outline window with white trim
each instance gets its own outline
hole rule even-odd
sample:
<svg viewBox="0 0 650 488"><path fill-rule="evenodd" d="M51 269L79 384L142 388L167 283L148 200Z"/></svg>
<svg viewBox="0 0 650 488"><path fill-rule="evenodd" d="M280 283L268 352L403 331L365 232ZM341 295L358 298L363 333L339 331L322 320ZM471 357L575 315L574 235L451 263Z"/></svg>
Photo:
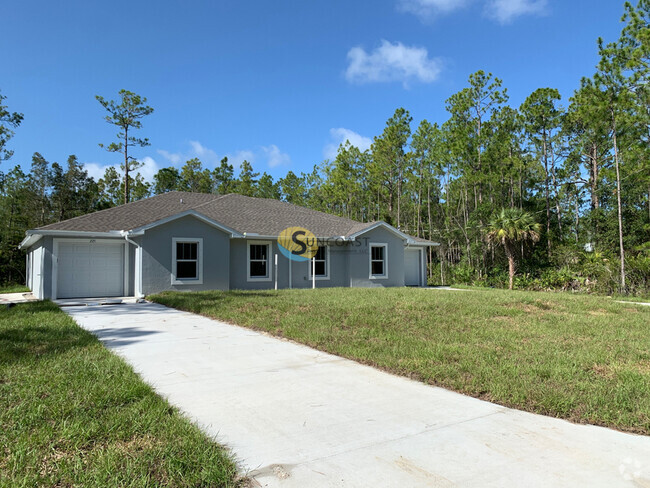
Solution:
<svg viewBox="0 0 650 488"><path fill-rule="evenodd" d="M202 284L202 269L203 265L202 260L202 246L203 242L202 238L172 238L172 276L171 278L172 284Z"/></svg>
<svg viewBox="0 0 650 488"><path fill-rule="evenodd" d="M271 280L270 264L269 259L271 253L270 250L270 244L267 242L250 242L249 240L248 245L247 270L247 279L250 281L267 281Z"/></svg>
<svg viewBox="0 0 650 488"><path fill-rule="evenodd" d="M370 278L388 278L387 269L387 244L381 243L382 244L372 243L370 245Z"/></svg>
<svg viewBox="0 0 650 488"><path fill-rule="evenodd" d="M329 246L320 246L314 258L315 262L313 264L311 258L308 263L309 267L309 279L312 279L312 274L315 263L315 275L316 279L329 279L329 256L330 250Z"/></svg>

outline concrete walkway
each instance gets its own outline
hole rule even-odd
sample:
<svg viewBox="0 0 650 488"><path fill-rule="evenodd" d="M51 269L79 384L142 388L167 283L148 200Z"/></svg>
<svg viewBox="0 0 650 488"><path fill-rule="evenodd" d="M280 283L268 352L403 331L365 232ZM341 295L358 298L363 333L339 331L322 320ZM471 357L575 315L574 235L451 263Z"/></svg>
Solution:
<svg viewBox="0 0 650 488"><path fill-rule="evenodd" d="M20 292L18 293L8 293L0 294L0 305L5 305L12 304L21 303L38 300L33 296L31 292Z"/></svg>
<svg viewBox="0 0 650 488"><path fill-rule="evenodd" d="M636 436L594 426L576 425L556 419L517 411L398 377L299 345L206 318L148 303L105 306L65 307L65 311L104 342L107 347L126 359L158 392L193 418L206 432L230 447L259 486L270 487L573 487L580 486L601 487L650 486L650 437Z"/></svg>

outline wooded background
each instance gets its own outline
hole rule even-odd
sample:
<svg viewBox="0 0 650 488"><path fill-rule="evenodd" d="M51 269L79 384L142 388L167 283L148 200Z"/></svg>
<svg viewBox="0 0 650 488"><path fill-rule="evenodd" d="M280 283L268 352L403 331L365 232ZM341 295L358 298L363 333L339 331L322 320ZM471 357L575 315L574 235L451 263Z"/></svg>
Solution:
<svg viewBox="0 0 650 488"><path fill-rule="evenodd" d="M218 193L234 193L281 200L362 221L383 220L412 235L441 243L429 253L429 283L434 284L466 283L500 287L508 284L507 262L503 250L489 244L485 234L496 211L515 207L530 213L541 226L540 243L521 243L515 287L533 289L566 289L612 293L650 294L650 0L640 0L636 6L626 3L620 39L607 45L598 39L600 61L593 74L580 80L580 87L566 103L555 88L537 88L520 107L509 106L507 90L498 77L480 70L470 76L466 87L445 101L449 118L441 124L424 120L414 128L409 110L398 108L365 152L347 142L341 145L335 158L316 164L310 173L297 175L290 171L278 180L257 171L245 160L236 171L226 158L211 172L197 158L186 162L180 170L174 167L160 169L152 181L145 181L138 172L138 161L128 154L129 147L149 145L148 139L136 139L127 130L140 128L141 118L153 111L144 98L123 90L117 103L97 97L109 114L107 121L121 128L116 142L106 146L109 151L123 153L122 171L129 169L126 189L124 176L111 166L98 182L90 177L73 154L63 166L35 152L31 162L0 173L0 283L24 282L24 254L16 247L28 229L173 190ZM0 160L10 158L9 139L22 120L22 114L9 111L7 99L0 94ZM118 116L133 115L130 121Z"/></svg>

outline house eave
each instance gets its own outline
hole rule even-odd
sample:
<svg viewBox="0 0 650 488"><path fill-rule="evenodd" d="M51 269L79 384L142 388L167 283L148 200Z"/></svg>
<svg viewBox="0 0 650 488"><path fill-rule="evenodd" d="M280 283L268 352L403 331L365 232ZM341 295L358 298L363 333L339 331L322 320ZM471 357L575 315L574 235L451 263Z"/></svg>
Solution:
<svg viewBox="0 0 650 488"><path fill-rule="evenodd" d="M407 240L407 246L410 247L435 247L440 246L440 243L429 241L424 242L411 239Z"/></svg>
<svg viewBox="0 0 650 488"><path fill-rule="evenodd" d="M87 231L57 230L27 230L25 239L19 244L18 248L23 249L27 247L30 247L43 237L47 236L58 237L71 237L94 238L122 238L120 231L97 232Z"/></svg>

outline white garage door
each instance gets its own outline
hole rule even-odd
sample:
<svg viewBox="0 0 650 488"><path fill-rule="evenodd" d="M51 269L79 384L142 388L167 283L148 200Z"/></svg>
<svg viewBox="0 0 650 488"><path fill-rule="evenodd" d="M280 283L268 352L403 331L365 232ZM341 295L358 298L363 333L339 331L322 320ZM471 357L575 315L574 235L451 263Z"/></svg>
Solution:
<svg viewBox="0 0 650 488"><path fill-rule="evenodd" d="M95 240L90 240L86 242L58 242L57 290L57 298L99 297L122 296L124 287L124 243Z"/></svg>
<svg viewBox="0 0 650 488"><path fill-rule="evenodd" d="M405 286L420 286L421 284L420 274L421 276L420 249L405 249L404 255L405 263Z"/></svg>

